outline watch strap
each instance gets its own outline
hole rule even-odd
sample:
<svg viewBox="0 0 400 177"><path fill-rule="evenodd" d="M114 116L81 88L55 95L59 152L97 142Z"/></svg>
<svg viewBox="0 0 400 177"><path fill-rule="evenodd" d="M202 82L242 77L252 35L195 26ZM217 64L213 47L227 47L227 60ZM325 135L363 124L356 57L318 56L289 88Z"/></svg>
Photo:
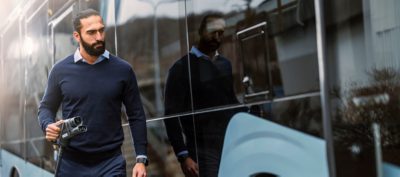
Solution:
<svg viewBox="0 0 400 177"><path fill-rule="evenodd" d="M148 164L149 163L147 158L141 157L136 159L136 163L143 163L146 167Z"/></svg>

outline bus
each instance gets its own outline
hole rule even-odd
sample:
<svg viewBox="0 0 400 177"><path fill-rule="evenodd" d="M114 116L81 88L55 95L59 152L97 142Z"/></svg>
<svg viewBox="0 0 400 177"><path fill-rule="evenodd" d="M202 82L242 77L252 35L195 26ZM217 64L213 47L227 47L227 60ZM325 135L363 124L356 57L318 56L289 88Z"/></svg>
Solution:
<svg viewBox="0 0 400 177"><path fill-rule="evenodd" d="M106 48L113 54L129 62L136 74L143 104L147 118L149 165L147 169L149 177L185 177L170 143L165 122L169 120L192 121L196 150L200 149L201 142L206 142L204 146L212 146L201 138L203 122L213 122L226 121L215 114L231 112L227 124L222 126L222 148L218 155L219 164L210 168L217 168L219 177L290 177L294 176L321 177L387 177L400 176L400 97L400 20L400 1L392 0L313 0L124 0L64 0L19 0L15 1L2 1L0 35L0 177L49 177L54 175L56 160L52 144L46 141L37 121L38 107L45 89L49 72L55 63L74 52L78 46L72 35L73 29L72 18L80 10L91 8L99 11L106 27ZM223 40L217 52L230 61L232 68L232 82L236 103L215 105L189 94L190 109L166 114L165 91L169 71L176 61L188 53L199 40L198 30L202 17L212 12L223 13L225 24ZM127 175L131 176L135 155L126 115L122 117L125 138L122 150L127 162ZM193 93L197 85L189 82L186 92ZM200 75L206 78L209 73L205 72ZM202 153L196 153L195 157L201 157ZM194 106L203 103L201 107ZM201 165L200 177L203 170Z"/></svg>

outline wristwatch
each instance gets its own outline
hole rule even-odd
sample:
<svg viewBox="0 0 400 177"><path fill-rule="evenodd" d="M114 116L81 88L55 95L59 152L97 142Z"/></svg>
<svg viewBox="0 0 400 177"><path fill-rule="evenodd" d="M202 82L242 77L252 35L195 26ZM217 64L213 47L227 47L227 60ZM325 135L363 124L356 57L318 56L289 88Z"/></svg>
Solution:
<svg viewBox="0 0 400 177"><path fill-rule="evenodd" d="M178 156L178 161L181 163L185 162L185 161L189 156L189 154L187 153L183 154L182 154Z"/></svg>
<svg viewBox="0 0 400 177"><path fill-rule="evenodd" d="M141 157L136 159L136 163L143 163L146 167L148 164L149 163L147 158Z"/></svg>

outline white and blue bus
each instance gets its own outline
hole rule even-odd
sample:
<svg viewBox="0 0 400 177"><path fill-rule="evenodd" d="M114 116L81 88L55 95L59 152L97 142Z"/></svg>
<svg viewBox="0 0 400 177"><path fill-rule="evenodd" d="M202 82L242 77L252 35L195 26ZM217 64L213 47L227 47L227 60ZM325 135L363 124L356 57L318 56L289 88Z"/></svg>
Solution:
<svg viewBox="0 0 400 177"><path fill-rule="evenodd" d="M49 177L54 175L55 160L52 144L46 141L37 121L37 110L47 82L48 74L53 64L75 51L78 45L73 38L72 16L81 9L92 8L100 12L106 25L106 49L129 62L136 73L147 118L150 164L148 168L148 177L184 177L167 136L164 120L192 117L194 125L199 116L246 107L247 111L234 115L225 129L225 138L218 168L220 177L329 177L400 177L400 82L400 1L394 0L190 0L12 0L1 1L0 44L0 177ZM192 106L190 110L171 115L164 115L164 90L169 68L191 48L198 40L197 30L203 15L216 11L222 13L226 22L223 41L218 51L231 61L235 94L239 103L198 108ZM125 136L123 152L127 160L127 169L131 171L134 161L134 148L126 118L122 117ZM191 105L203 101L191 96ZM208 117L213 119L218 123L218 117Z"/></svg>

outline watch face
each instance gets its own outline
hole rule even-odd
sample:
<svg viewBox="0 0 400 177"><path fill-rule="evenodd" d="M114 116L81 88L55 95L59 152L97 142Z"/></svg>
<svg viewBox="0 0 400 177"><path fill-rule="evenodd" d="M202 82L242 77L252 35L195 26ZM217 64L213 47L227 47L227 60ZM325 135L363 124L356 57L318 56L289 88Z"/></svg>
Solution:
<svg viewBox="0 0 400 177"><path fill-rule="evenodd" d="M188 159L189 155L187 154L182 155L178 156L178 161L182 163L186 160L187 157Z"/></svg>
<svg viewBox="0 0 400 177"><path fill-rule="evenodd" d="M137 160L136 158L136 163L143 163L147 166L148 165L148 161L147 158L138 158Z"/></svg>

